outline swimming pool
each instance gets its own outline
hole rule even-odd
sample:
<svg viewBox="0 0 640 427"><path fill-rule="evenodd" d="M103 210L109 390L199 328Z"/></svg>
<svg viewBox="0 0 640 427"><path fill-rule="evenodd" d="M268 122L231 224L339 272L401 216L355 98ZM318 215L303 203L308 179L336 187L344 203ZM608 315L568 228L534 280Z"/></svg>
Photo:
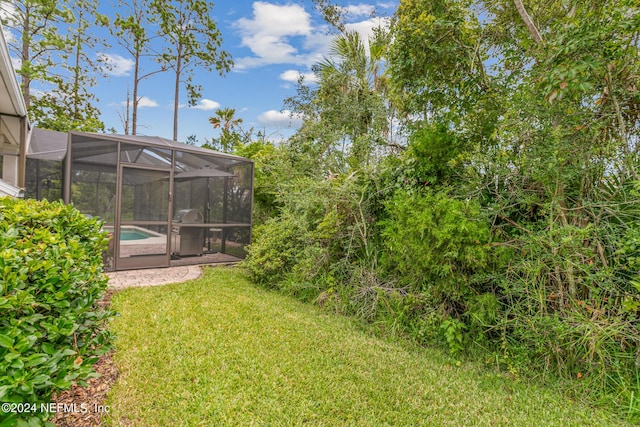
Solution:
<svg viewBox="0 0 640 427"><path fill-rule="evenodd" d="M122 226L120 229L120 241L124 241L132 243L136 241L146 240L152 238L158 238L156 237L166 238L166 235L162 234L149 230L140 227L132 226ZM112 226L105 226L104 230L112 234L114 231Z"/></svg>
<svg viewBox="0 0 640 427"><path fill-rule="evenodd" d="M153 236L145 232L140 231L136 230L121 230L120 236L120 240L130 241L131 240L141 240L146 239Z"/></svg>

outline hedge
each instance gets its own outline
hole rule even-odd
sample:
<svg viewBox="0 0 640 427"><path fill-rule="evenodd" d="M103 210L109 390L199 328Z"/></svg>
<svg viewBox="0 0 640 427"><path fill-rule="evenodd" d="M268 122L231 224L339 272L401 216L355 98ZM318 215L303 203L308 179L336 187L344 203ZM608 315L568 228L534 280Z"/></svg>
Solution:
<svg viewBox="0 0 640 427"><path fill-rule="evenodd" d="M107 278L103 271L102 252L107 248L107 238L99 220L86 217L73 207L59 202L54 202L0 198L0 402L21 403L20 410L7 413L0 411L0 425L40 425L50 416L41 405L49 403L54 392L69 388L74 381L83 386L89 378L97 376L92 367L100 355L109 351L111 338L105 325L114 314L98 305L107 288Z"/></svg>

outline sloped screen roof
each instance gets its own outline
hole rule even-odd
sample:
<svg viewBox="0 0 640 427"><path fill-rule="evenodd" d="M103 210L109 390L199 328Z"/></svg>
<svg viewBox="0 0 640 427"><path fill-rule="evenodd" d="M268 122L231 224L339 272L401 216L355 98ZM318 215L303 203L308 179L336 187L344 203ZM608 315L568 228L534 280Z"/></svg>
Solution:
<svg viewBox="0 0 640 427"><path fill-rule="evenodd" d="M68 134L66 133L36 128L34 128L31 134L31 138L29 148L27 155L30 158L45 160L51 160L62 161L66 155L68 140Z"/></svg>
<svg viewBox="0 0 640 427"><path fill-rule="evenodd" d="M146 136L138 136L71 132L74 157L74 161L98 165L115 165L117 161L113 148L113 143L122 142L120 160L129 163L134 163L165 167L170 167L172 151L176 151L176 172L185 172L212 166L224 169L234 165L249 162L250 160L240 157L218 152L168 140L160 137ZM67 153L68 134L66 133L34 128L32 132L28 158L63 161Z"/></svg>
<svg viewBox="0 0 640 427"><path fill-rule="evenodd" d="M209 165L225 168L238 164L250 162L250 160L244 158L197 147L182 143L171 141L160 137L98 134L71 132L73 156L75 161L97 164L115 164L115 158L111 158L114 154L111 148L113 143L121 141L120 161L163 167L171 167L171 159L172 151L175 152L176 158L175 168L177 172L203 168Z"/></svg>

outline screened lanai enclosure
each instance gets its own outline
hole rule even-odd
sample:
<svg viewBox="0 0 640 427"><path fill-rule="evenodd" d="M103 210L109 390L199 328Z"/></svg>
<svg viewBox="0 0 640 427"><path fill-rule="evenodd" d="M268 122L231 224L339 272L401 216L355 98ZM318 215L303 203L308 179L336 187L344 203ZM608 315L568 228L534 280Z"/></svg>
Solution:
<svg viewBox="0 0 640 427"><path fill-rule="evenodd" d="M253 192L253 163L248 159L167 140L159 137L129 136L72 132L68 134L34 129L27 159L27 197L54 200L61 198L86 214L102 219L105 228L112 236L106 260L107 268L116 270L237 261L245 257L244 249L251 239Z"/></svg>

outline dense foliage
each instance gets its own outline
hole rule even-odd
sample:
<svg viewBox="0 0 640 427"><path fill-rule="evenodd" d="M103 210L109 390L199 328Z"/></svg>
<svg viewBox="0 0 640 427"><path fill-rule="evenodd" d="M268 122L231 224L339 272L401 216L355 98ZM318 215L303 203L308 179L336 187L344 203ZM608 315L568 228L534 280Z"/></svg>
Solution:
<svg viewBox="0 0 640 427"><path fill-rule="evenodd" d="M257 159L256 198L264 225L258 227L245 266L262 282L343 313L351 313L427 344L442 343L457 357L473 351L518 375L565 378L580 397L607 402L632 418L640 416L640 280L638 273L640 249L638 160L640 120L640 11L635 0L592 2L523 2L439 1L402 0L387 35L380 28L373 44L378 50L360 62L352 60L361 42L346 31L340 37L333 58L317 67L318 87L301 87L297 97L287 102L306 117L302 129L284 145L251 150ZM357 82L369 82L362 97L353 92ZM327 8L327 16L335 23L335 9ZM361 70L376 69L369 78ZM401 122L404 133L392 131Z"/></svg>
<svg viewBox="0 0 640 427"><path fill-rule="evenodd" d="M13 200L4 197L0 202L0 401L35 404L34 409L1 415L9 426L24 420L39 426L38 420L46 418L47 413L40 408L40 403L49 403L53 392L68 389L73 381L83 384L86 380L96 375L92 368L98 357L110 349L110 336L105 326L112 313L97 304L106 289L107 279L102 270L102 252L107 246L106 236L97 220L87 218L72 207L59 203Z"/></svg>

